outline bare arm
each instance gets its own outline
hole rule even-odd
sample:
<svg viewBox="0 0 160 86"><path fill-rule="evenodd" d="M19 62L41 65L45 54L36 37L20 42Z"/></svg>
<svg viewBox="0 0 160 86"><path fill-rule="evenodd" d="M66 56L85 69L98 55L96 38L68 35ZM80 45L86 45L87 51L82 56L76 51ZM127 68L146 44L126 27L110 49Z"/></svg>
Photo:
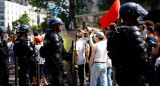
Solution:
<svg viewBox="0 0 160 86"><path fill-rule="evenodd" d="M75 52L75 65L77 65L78 53L77 49Z"/></svg>
<svg viewBox="0 0 160 86"><path fill-rule="evenodd" d="M91 34L90 34L90 38L89 43L90 43L90 47L92 47L94 43L93 42L93 38L92 40L93 35Z"/></svg>
<svg viewBox="0 0 160 86"><path fill-rule="evenodd" d="M156 55L158 54L159 46L159 42L157 36L155 41L158 45L157 46L152 48L152 52L155 56Z"/></svg>
<svg viewBox="0 0 160 86"><path fill-rule="evenodd" d="M96 53L97 46L95 45L93 45L92 48L92 52L90 60L89 71L91 74L91 68L93 64L93 60Z"/></svg>
<svg viewBox="0 0 160 86"><path fill-rule="evenodd" d="M89 63L88 59L89 55L89 45L90 44L86 43L86 61L88 65Z"/></svg>

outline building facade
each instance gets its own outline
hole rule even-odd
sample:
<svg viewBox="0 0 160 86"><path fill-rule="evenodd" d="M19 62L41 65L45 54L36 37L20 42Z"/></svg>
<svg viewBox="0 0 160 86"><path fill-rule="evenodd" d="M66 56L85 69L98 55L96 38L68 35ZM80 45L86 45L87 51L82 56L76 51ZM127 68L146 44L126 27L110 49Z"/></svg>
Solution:
<svg viewBox="0 0 160 86"><path fill-rule="evenodd" d="M29 5L27 5L27 3L23 0L3 0L1 1L0 2L0 27L6 29L7 32L8 30L12 31L12 22L18 20L25 12L26 10L26 12L29 16L31 20L30 19L30 23L31 27L32 25L36 25L40 24L38 22L39 19L43 19L39 21L42 22L43 20L46 16L46 14L44 13L40 13L39 12L40 16L38 16L38 13L34 11L37 8L34 8Z"/></svg>
<svg viewBox="0 0 160 86"><path fill-rule="evenodd" d="M106 2L110 0L84 0L84 1L86 5L85 9L84 7L85 13L84 11L82 15L78 15L74 16L76 17L76 26L77 26L82 29L84 29L84 26L89 26L97 28L101 28L99 22L99 20L110 10L103 11L102 8L103 10L102 6L101 8L100 5L105 3ZM152 16L151 14L152 18L153 16L152 11L156 11L156 12L160 11L160 1L158 0L143 0L143 4L142 2L138 3L143 6L141 7L143 7L148 11L152 14ZM156 13L156 17L157 18L152 19L154 18L150 19L151 20L158 19L157 17L160 16L160 12L158 13ZM159 21L160 23L160 20L156 20L156 22ZM107 6L104 6L104 8L107 7ZM112 6L108 6L109 7L108 9Z"/></svg>

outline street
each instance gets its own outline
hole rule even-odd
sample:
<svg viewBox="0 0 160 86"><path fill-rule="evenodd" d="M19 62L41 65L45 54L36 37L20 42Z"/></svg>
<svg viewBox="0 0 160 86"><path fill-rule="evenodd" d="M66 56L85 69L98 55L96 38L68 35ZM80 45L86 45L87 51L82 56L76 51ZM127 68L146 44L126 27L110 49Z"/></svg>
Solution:
<svg viewBox="0 0 160 86"><path fill-rule="evenodd" d="M9 83L14 86L15 86L15 64L12 69L9 69ZM87 76L86 81L84 86L90 86L86 84L89 82L88 81L88 77ZM66 86L70 86L67 84L63 85ZM32 86L31 82L30 85L31 86ZM43 86L43 84L41 85Z"/></svg>

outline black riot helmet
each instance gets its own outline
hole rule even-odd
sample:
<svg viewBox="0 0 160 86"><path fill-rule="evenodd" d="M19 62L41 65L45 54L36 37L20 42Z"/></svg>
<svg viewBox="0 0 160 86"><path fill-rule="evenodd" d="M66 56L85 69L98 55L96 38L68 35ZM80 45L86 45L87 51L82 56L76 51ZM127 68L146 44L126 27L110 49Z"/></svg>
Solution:
<svg viewBox="0 0 160 86"><path fill-rule="evenodd" d="M26 32L30 30L30 27L27 25L24 24L19 27L19 31L17 32Z"/></svg>
<svg viewBox="0 0 160 86"><path fill-rule="evenodd" d="M4 28L0 28L0 36L4 37L2 36L4 36L4 34L2 34L6 32Z"/></svg>
<svg viewBox="0 0 160 86"><path fill-rule="evenodd" d="M62 20L61 19L57 17L54 17L50 19L48 24L49 28L48 30L54 30L55 27L59 24L63 24Z"/></svg>
<svg viewBox="0 0 160 86"><path fill-rule="evenodd" d="M137 22L137 18L141 16L146 16L148 13L145 9L138 4L137 4L133 2L129 2L124 4L120 7L120 18L121 18L125 21L130 21Z"/></svg>
<svg viewBox="0 0 160 86"><path fill-rule="evenodd" d="M0 33L5 32L6 32L5 29L1 28L0 29Z"/></svg>

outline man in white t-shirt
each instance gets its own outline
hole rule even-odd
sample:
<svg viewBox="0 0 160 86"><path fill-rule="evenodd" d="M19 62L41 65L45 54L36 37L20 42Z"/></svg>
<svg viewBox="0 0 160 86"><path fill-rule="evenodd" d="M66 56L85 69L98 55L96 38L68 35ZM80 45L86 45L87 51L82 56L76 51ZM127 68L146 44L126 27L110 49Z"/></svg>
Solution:
<svg viewBox="0 0 160 86"><path fill-rule="evenodd" d="M104 32L98 32L96 35L96 41L97 43L92 45L92 54L90 60L90 66L89 71L91 74L90 86L97 86L98 79L99 77L101 86L108 86L107 81L107 75L106 77L107 73L107 68L106 64L107 56L107 51L106 49L107 45L106 41L103 41L104 34L102 33ZM90 41L92 41L92 37L90 37Z"/></svg>
<svg viewBox="0 0 160 86"><path fill-rule="evenodd" d="M82 39L82 35L80 34L77 35L76 48L76 54L75 61L75 65L78 65L78 73L80 82L80 86L84 86L84 69L86 61L85 53L86 47L85 49L86 42Z"/></svg>

